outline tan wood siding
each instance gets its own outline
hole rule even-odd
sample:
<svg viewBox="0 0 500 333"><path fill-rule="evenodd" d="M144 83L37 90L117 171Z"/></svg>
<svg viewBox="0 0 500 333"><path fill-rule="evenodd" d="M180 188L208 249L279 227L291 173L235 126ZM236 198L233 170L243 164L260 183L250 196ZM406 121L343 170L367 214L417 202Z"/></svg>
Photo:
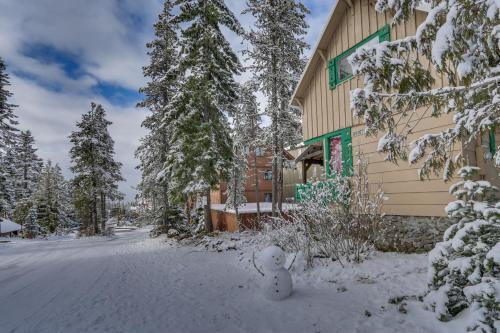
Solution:
<svg viewBox="0 0 500 333"><path fill-rule="evenodd" d="M354 119L350 110L350 91L363 85L362 78L358 76L337 85L335 89L330 91L328 81L328 64L321 60L313 70L314 74L305 95L304 100L310 99L311 103L304 103L303 107L304 123L304 140L308 140L331 132L340 129L361 124L360 119ZM334 58L376 32L390 22L389 14L375 12L374 5L367 0L352 0L353 8L346 7L340 21L332 35L326 54L330 60ZM417 13L417 15L404 24L391 28L391 39L404 37L409 34L414 34L418 24L424 20L425 16L421 13ZM435 84L441 84L441 77Z"/></svg>
<svg viewBox="0 0 500 333"><path fill-rule="evenodd" d="M380 186L388 199L383 206L385 214L424 216L445 216L444 206L454 198L448 194L449 183L445 183L439 175L431 175L428 181L420 181L418 175L419 165L411 165L407 162L401 160L398 165L385 161L385 155L377 152L378 137L366 137L362 135L352 136L354 162L358 150L362 151L369 162L368 170L370 183L373 190ZM363 130L362 121L353 117L350 108L350 91L363 85L362 78L358 76L337 85L332 91L329 88L327 63L320 59L310 70L312 76L308 76L308 85L301 93L303 100L303 123L304 139L308 140L344 128L352 126L352 134ZM390 14L376 12L373 3L366 0L352 0L353 9L345 4L339 4L339 15L335 16L337 24L328 34L329 43L325 53L330 60L334 58L376 32L390 22ZM408 138L408 143L425 133L436 133L453 125L452 115L435 118L430 116L430 112L423 109L417 113L427 112ZM390 29L392 40L414 35L418 25L425 19L425 13L419 12L405 23ZM398 128L414 125L419 117L414 115L411 122L402 121ZM436 76L435 87L448 83L445 78ZM454 147L454 153L459 154L462 150L462 146ZM496 138L500 148L500 133Z"/></svg>
<svg viewBox="0 0 500 333"><path fill-rule="evenodd" d="M352 137L354 160L356 160L359 152L363 152L363 157L367 159L370 187L374 190L381 188L388 199L384 203L383 211L387 214L423 216L445 216L444 205L454 199L448 194L449 183L445 183L440 175L431 175L428 180L423 181L419 179L418 172L420 165L411 165L405 161L399 161L397 165L386 161L386 154L377 152L378 140L382 134L377 137L367 137L363 135ZM438 132L451 126L452 120L451 116L445 116L440 118L426 117L416 126L413 132L408 138L408 143L426 133ZM363 130L364 125L353 127L353 133ZM461 146L455 148L454 153L458 154L462 150ZM425 109L420 109L417 114L425 113ZM403 128L402 124L397 128Z"/></svg>

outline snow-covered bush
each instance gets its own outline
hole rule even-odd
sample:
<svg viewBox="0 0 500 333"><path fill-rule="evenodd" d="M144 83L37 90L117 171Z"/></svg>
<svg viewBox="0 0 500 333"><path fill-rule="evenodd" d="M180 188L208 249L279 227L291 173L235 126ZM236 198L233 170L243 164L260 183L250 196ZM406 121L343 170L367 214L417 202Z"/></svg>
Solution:
<svg viewBox="0 0 500 333"><path fill-rule="evenodd" d="M352 178L336 174L324 181L313 183L296 209L274 220L270 235L273 242L288 251L303 252L310 266L315 256L326 257L337 260L342 264L347 261L362 261L366 253L371 249L376 238L379 234L380 223L382 218L381 209L383 198L382 190L370 191L367 170L367 162L360 158Z"/></svg>
<svg viewBox="0 0 500 333"><path fill-rule="evenodd" d="M463 180L452 186L449 192L458 199L449 204L446 209L449 216L458 221L446 231L443 242L439 243L429 255L429 281L430 291L426 297L426 301L435 312L440 320L448 321L454 318L460 313L465 313L467 317L467 331L474 332L496 332L500 327L500 206L497 195L498 189L486 181L475 181L471 178L477 173L478 168L470 167L464 167L458 173Z"/></svg>

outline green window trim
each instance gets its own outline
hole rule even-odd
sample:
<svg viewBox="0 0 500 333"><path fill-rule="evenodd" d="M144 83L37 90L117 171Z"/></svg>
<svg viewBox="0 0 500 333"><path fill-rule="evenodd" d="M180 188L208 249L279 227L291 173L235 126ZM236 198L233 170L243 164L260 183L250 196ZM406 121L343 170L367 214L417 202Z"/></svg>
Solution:
<svg viewBox="0 0 500 333"><path fill-rule="evenodd" d="M329 86L331 90L335 89L337 85L342 83L351 79L355 75L351 75L345 78L341 79L338 76L338 64L342 59L351 55L357 49L376 37L379 37L379 42L390 41L390 29L389 25L386 25L380 29L376 32L342 53L336 57L330 60L328 64L329 78Z"/></svg>
<svg viewBox="0 0 500 333"><path fill-rule="evenodd" d="M321 136L304 141L304 145L308 145L319 142L322 142L323 146L323 154L325 162L325 169L327 177L331 177L330 163L330 138L340 137L342 145L342 166L343 164L342 174L345 176L351 176L353 169L352 141L351 132L351 128L344 128Z"/></svg>
<svg viewBox="0 0 500 333"><path fill-rule="evenodd" d="M325 168L327 177L332 177L332 172L330 169L331 150L330 143L332 138L339 137L341 138L342 150L342 172L343 176L351 176L353 169L352 147L351 128L345 128L326 135L323 137L324 142L323 143L325 159Z"/></svg>
<svg viewBox="0 0 500 333"><path fill-rule="evenodd" d="M495 155L497 151L497 148L495 138L495 127L493 127L489 132L489 148L492 155Z"/></svg>

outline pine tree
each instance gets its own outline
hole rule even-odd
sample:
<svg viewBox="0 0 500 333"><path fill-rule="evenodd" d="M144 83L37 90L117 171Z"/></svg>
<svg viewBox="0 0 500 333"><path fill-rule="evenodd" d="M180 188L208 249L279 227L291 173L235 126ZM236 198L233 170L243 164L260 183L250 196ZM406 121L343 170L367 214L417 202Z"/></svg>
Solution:
<svg viewBox="0 0 500 333"><path fill-rule="evenodd" d="M255 95L255 83L248 82L240 87L239 94L239 101L237 111L233 117L233 124L232 133L234 158L227 187L227 195L226 208L235 209L237 218L239 223L239 218L238 207L245 203L247 200L245 196L245 184L249 181L248 176L249 167L253 168L255 179L254 187L256 192L257 204L257 220L260 220L259 187L257 157L255 150L261 147L262 143L260 136L262 132L260 128L261 117L258 110L258 104ZM253 161L250 160L253 155Z"/></svg>
<svg viewBox="0 0 500 333"><path fill-rule="evenodd" d="M43 166L43 162L36 154L37 150L34 146L35 141L30 131L29 130L20 132L19 143L17 149L17 163L16 168L18 171L18 178L16 192L16 201L19 202L30 197L35 191L37 182Z"/></svg>
<svg viewBox="0 0 500 333"><path fill-rule="evenodd" d="M38 222L38 212L36 206L32 203L22 223L23 229L23 236L29 238L35 238L39 236L47 234L47 230L42 227Z"/></svg>
<svg viewBox="0 0 500 333"><path fill-rule="evenodd" d="M308 26L305 20L306 15L310 12L300 1L290 0L248 0L248 8L242 13L249 13L256 18L255 30L251 30L246 36L252 47L243 53L254 63L250 67L254 73L256 80L269 100L266 112L271 121L268 131L268 137L273 153L273 162L272 166L273 178L272 204L273 216L277 215L277 209L281 210L282 198L283 150L286 145L293 145L297 143L300 125L299 118L294 110L289 108L289 100L305 65L303 53L308 46L304 39Z"/></svg>
<svg viewBox="0 0 500 333"><path fill-rule="evenodd" d="M13 94L7 90L10 83L9 77L6 71L6 67L1 57L0 60L0 216L6 217L10 215L14 206L15 194L15 171L13 167L15 160L15 152L14 148L17 138L17 131L16 126L18 123L14 111L15 105L9 103L8 100Z"/></svg>
<svg viewBox="0 0 500 333"><path fill-rule="evenodd" d="M181 51L180 69L184 80L174 102L176 106L169 115L167 119L170 124L175 123L174 142L173 147L177 154L170 154L172 165L173 191L184 193L203 193L207 200L205 207L205 231L212 231L210 208L210 190L226 179L232 164L232 146L227 116L234 113L237 101L237 85L233 77L241 72L241 66L237 57L221 30L223 26L233 32L242 33L242 28L236 18L222 0L177 0L181 11L174 22L186 27L182 30L180 39Z"/></svg>
<svg viewBox="0 0 500 333"><path fill-rule="evenodd" d="M12 93L8 91L8 87L10 84L9 76L6 72L6 67L4 63L2 58L0 58L0 152L5 152L6 146L8 143L13 142L16 135L17 130L16 126L18 123L16 119L17 117L14 113L14 108L18 106L8 103L8 98L12 97Z"/></svg>
<svg viewBox="0 0 500 333"><path fill-rule="evenodd" d="M437 0L426 4L432 6L427 18L418 28L415 35L370 47L361 48L351 58L354 72L364 77L364 87L351 91L351 107L357 116L364 118L369 135L385 130L386 134L379 142L379 151L387 153L389 160L406 159L413 164L424 161L420 171L421 177L429 176L431 172L437 173L443 170L443 178L447 180L454 175L457 166L463 161L453 154L454 148L471 142L483 133L494 129L500 122L500 109L498 103L500 96L500 52L498 27L500 23L500 8L492 1ZM440 117L445 114L453 114L455 127L435 134L422 136L414 142L412 150L408 153L407 137L425 116ZM379 0L375 8L381 12L395 11L394 24L408 20L422 1L406 0ZM433 70L447 78L447 85L441 88L434 88L436 77L431 74ZM500 150L495 157L500 166ZM413 123L403 126L406 121Z"/></svg>
<svg viewBox="0 0 500 333"><path fill-rule="evenodd" d="M37 222L49 233L55 233L61 222L60 218L61 210L59 203L59 199L60 195L57 182L60 180L56 173L58 172L50 160L49 160L44 167L40 176L36 196L36 200Z"/></svg>
<svg viewBox="0 0 500 333"><path fill-rule="evenodd" d="M123 180L120 170L122 164L114 160L114 143L108 131L108 127L112 123L106 119L105 109L100 105L91 102L91 110L82 116L82 120L76 124L80 131L73 132L70 136L72 146L70 153L72 164L72 171L77 175L74 179L75 188L80 189L90 190L91 210L91 223L95 234L99 233L99 220L101 227L101 232L105 233L106 213L106 200L121 197L117 189L117 183ZM89 205L79 206L84 208L89 209ZM86 215L90 212L86 212L79 215Z"/></svg>
<svg viewBox="0 0 500 333"><path fill-rule="evenodd" d="M174 6L172 0L168 0L164 2L163 10L154 26L155 34L155 39L146 45L149 50L150 64L143 68L144 76L150 79L147 85L139 91L147 96L137 107L149 108L150 114L142 124L149 132L141 141L140 145L136 152L136 156L140 162L139 168L142 173L142 179L139 185L142 195L153 202L156 224L166 229L168 224L177 223L177 214L170 216L171 211L175 210L171 202L172 194L170 190L171 175L167 157L172 151L172 123L165 122L165 118L174 106L172 102L173 96L177 93L179 80L178 71L179 60L178 39L177 33L178 25L173 22L172 10Z"/></svg>
<svg viewBox="0 0 500 333"><path fill-rule="evenodd" d="M425 300L437 314L439 319L447 321L458 315L465 309L469 309L467 324L467 331L480 332L496 332L495 328L500 326L500 301L498 297L500 290L500 205L498 201L498 189L486 181L472 181L479 168L466 167L459 170L459 175L464 180L450 187L450 193L457 197L457 201L451 202L446 209L448 216L458 221L446 231L443 242L437 244L429 255L431 267L429 274L430 279L429 283L430 291Z"/></svg>

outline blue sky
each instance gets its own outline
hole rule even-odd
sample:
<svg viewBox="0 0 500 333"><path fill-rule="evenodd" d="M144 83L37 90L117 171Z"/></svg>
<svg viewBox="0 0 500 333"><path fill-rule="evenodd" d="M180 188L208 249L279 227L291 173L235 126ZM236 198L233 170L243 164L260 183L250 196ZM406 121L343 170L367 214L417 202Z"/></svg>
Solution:
<svg viewBox="0 0 500 333"><path fill-rule="evenodd" d="M152 26L161 8L161 0L0 0L0 55L7 64L11 77L13 102L19 105L17 111L22 129L32 129L41 157L59 163L69 178L68 136L81 115L88 110L91 100L103 104L113 124L110 129L116 143L117 159L124 164L123 173L127 181L120 186L130 200L135 193L133 189L141 176L135 168L137 162L134 158L134 152L142 135L146 134L140 126L146 112L134 108L141 97L137 90L146 83L140 68L148 62L145 45L153 36ZM308 20L310 27L307 40L313 47L335 0L306 0L306 5L311 11ZM245 27L252 26L252 18L247 15L243 16L239 14L245 6L245 0L230 0L226 2L239 18ZM228 38L237 51L243 47L239 38L229 33ZM240 81L246 80L250 74L242 74Z"/></svg>

